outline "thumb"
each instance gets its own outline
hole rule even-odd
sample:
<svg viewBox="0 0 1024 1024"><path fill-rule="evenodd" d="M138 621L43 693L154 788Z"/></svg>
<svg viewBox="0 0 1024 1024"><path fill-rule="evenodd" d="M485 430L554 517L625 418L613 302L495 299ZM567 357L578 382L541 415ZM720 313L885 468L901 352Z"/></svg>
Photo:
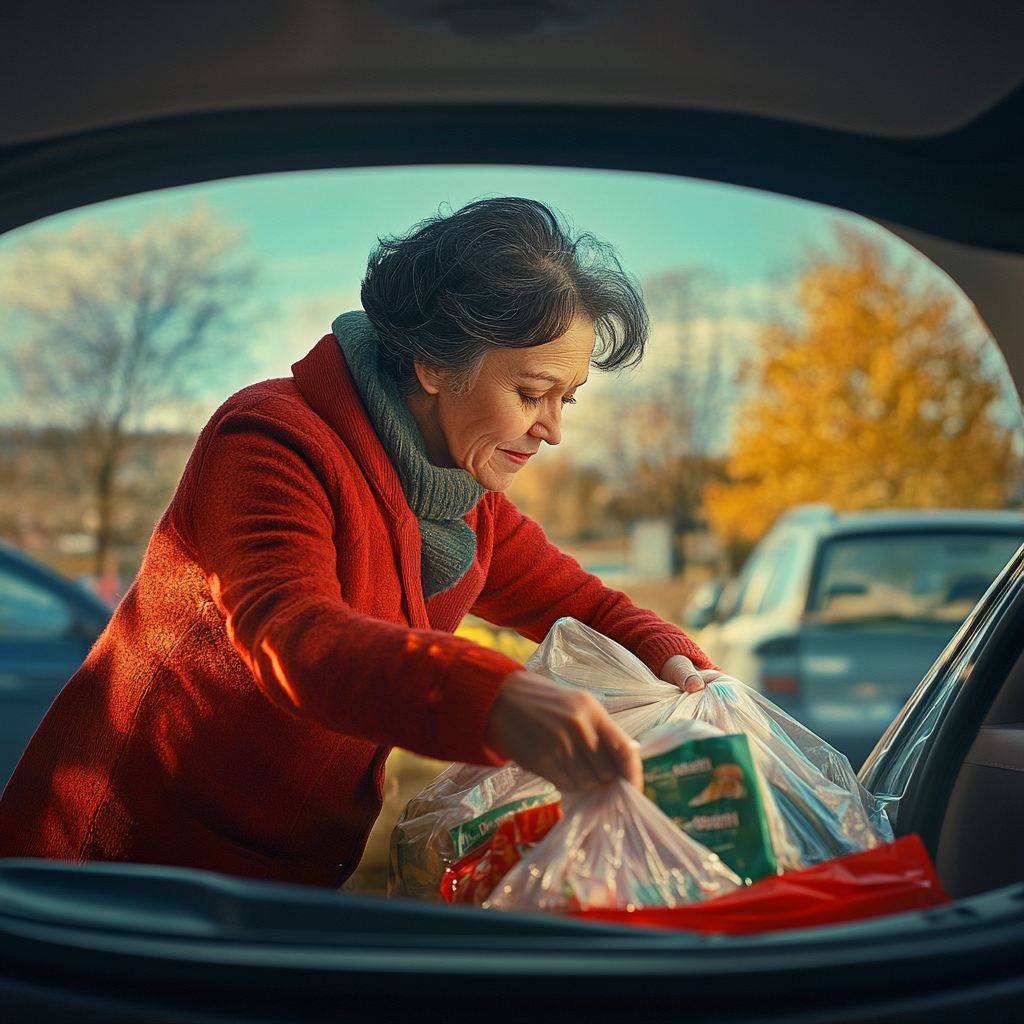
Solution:
<svg viewBox="0 0 1024 1024"><path fill-rule="evenodd" d="M672 683L682 691L688 693L695 693L705 688L705 679L687 656L677 655L668 659L663 668L661 674L662 680Z"/></svg>

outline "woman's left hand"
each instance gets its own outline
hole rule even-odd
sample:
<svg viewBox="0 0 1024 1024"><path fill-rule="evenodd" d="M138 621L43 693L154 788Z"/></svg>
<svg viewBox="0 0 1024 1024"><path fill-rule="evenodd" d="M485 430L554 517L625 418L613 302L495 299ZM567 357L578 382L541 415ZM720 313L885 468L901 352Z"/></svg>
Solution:
<svg viewBox="0 0 1024 1024"><path fill-rule="evenodd" d="M662 680L678 686L681 691L689 693L694 693L703 689L706 684L704 676L696 668L690 659L680 654L669 658L663 665L660 675Z"/></svg>

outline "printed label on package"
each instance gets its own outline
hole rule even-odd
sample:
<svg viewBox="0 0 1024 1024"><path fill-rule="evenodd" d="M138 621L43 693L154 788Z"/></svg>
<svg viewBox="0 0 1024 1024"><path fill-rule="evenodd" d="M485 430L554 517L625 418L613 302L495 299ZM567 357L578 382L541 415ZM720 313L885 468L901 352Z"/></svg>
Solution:
<svg viewBox="0 0 1024 1024"><path fill-rule="evenodd" d="M504 819L519 811L554 803L560 799L560 794L551 786L549 791L514 801L494 808L480 816L455 826L450 831L455 851L456 861L489 838Z"/></svg>
<svg viewBox="0 0 1024 1024"><path fill-rule="evenodd" d="M675 750L643 760L645 795L654 802L687 833L714 852L747 883L776 873L777 869L757 774L754 769L746 735L730 735L688 741Z"/></svg>

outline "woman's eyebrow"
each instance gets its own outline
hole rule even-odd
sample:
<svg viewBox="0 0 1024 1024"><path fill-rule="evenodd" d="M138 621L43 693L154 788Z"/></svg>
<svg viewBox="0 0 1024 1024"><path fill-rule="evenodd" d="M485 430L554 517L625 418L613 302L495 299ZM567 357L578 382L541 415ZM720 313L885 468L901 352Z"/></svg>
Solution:
<svg viewBox="0 0 1024 1024"><path fill-rule="evenodd" d="M527 378L544 381L561 386L566 386L565 379L542 371L522 371L518 376L522 378ZM587 377L576 385L577 387L586 382Z"/></svg>

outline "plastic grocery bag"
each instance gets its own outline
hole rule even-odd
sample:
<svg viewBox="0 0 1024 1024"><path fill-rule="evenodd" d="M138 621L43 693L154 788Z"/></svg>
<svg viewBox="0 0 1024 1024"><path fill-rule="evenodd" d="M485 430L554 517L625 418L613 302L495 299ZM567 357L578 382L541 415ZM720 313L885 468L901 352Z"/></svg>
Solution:
<svg viewBox="0 0 1024 1024"><path fill-rule="evenodd" d="M597 789L567 795L562 799L563 817L497 884L483 905L484 909L569 912L597 908L618 908L629 912L644 907L679 907L741 889L742 881L716 855L683 832L655 805L621 778Z"/></svg>
<svg viewBox="0 0 1024 1024"><path fill-rule="evenodd" d="M708 682L706 688L691 695L657 678L643 663L617 643L572 618L559 619L526 665L530 670L593 694L627 733L641 740L656 727L691 718L714 725L727 734L746 734L755 765L767 785L763 794L777 860L782 870L793 870L890 842L894 837L883 807L860 785L847 759L752 688L714 671L701 673Z"/></svg>
<svg viewBox="0 0 1024 1024"><path fill-rule="evenodd" d="M575 620L559 619L526 666L533 671L595 695L629 735L642 739L658 726L697 720L707 722L727 734L746 733L759 778L772 842L780 869L793 870L892 840L892 833L882 807L858 784L847 759L753 690L717 673L704 674L713 681L697 695L683 694L675 685L658 680L641 662L621 646ZM552 784L514 764L497 768L454 763L409 802L391 837L389 894L440 901L445 871L520 809L557 802L561 796Z"/></svg>
<svg viewBox="0 0 1024 1024"><path fill-rule="evenodd" d="M562 803L518 810L506 817L489 839L447 868L440 890L447 902L470 903L492 909L575 911L596 907L627 909L682 906L730 892L744 884L719 855L685 833L653 803L620 779L600 789L564 797ZM687 719L655 730L641 749L641 757L664 755L688 741L724 740L721 730L702 722ZM757 786L757 779L746 779L748 785ZM745 737L731 737L746 746Z"/></svg>
<svg viewBox="0 0 1024 1024"><path fill-rule="evenodd" d="M455 763L430 782L417 796L410 800L391 836L388 896L410 896L436 901L443 899L440 889L447 868L487 840L500 825L519 810L556 803L561 795L550 782L523 769L514 763L498 768Z"/></svg>

